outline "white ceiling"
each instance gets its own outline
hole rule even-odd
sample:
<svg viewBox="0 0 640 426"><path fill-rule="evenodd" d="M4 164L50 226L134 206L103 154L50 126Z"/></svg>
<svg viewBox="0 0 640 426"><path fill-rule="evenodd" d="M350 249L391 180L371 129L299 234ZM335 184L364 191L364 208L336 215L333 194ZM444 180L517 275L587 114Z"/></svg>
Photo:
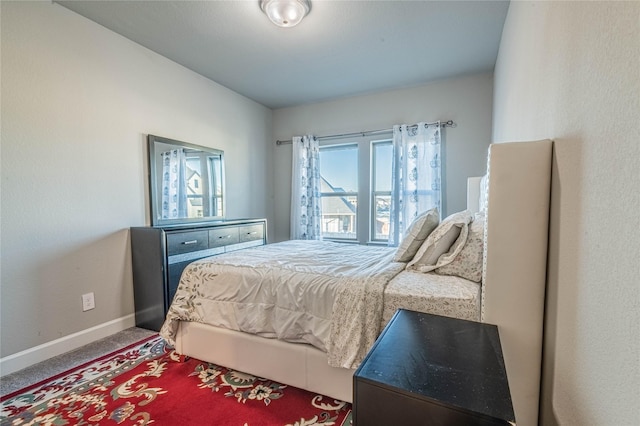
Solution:
<svg viewBox="0 0 640 426"><path fill-rule="evenodd" d="M509 3L505 1L362 1L311 0L311 13L295 28L281 28L272 24L262 12L258 0L228 0L224 1L55 1L60 4L204 76L270 108L278 108L416 85L443 78L488 71L494 67L503 26Z"/></svg>

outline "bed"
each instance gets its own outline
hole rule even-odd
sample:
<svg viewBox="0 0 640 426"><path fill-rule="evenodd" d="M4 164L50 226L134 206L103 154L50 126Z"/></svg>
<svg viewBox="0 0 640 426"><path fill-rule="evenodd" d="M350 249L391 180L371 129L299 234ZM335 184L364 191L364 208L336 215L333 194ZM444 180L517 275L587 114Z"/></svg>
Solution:
<svg viewBox="0 0 640 426"><path fill-rule="evenodd" d="M406 269L408 264L393 261L394 249L370 246L366 257L359 257L364 247L351 247L337 259L329 256L336 248L325 242L315 258L326 258L329 267L319 263L306 269L295 265L295 257L283 253L304 253L307 242L286 242L251 250L250 262L240 269L249 274L269 275L282 265L284 276L272 277L266 292L279 301L263 300L261 295L238 308L237 304L219 303L207 305L209 299L222 300L252 286L244 277L232 290L212 290L197 283L186 283L205 276L228 282L233 267L248 261L239 253L202 261L185 269L180 286L192 290L177 293L161 334L171 342L179 353L274 380L344 401L352 401L352 377L354 370L384 325L399 307L496 324L499 329L517 422L522 425L537 424L541 363L552 142L548 141L496 144L489 147L486 179L469 178L467 208L470 213L484 210L482 265L480 282L431 273L427 274ZM281 304L283 298L311 314L295 312L296 323L271 307ZM328 294L320 297L309 297L298 294L295 285L287 285L300 280L310 282L311 295ZM218 311L223 314L218 321L205 321L202 311ZM251 321L232 319L238 310L251 311ZM351 285L354 274L363 283L359 286ZM427 286L420 279L425 275L433 276ZM268 257L265 251L276 250L276 257ZM335 327L336 315L345 326ZM323 281L325 276L332 276L334 281ZM329 303L317 303L327 297ZM274 319L275 325L264 325Z"/></svg>

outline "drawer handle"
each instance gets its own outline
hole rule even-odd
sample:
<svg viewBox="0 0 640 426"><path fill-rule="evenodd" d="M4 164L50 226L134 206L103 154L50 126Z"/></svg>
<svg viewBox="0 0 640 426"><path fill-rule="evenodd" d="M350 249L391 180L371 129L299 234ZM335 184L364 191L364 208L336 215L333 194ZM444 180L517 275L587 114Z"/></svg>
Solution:
<svg viewBox="0 0 640 426"><path fill-rule="evenodd" d="M197 244L198 240L189 240L191 241L185 241L181 243L184 245L188 245Z"/></svg>
<svg viewBox="0 0 640 426"><path fill-rule="evenodd" d="M218 239L231 238L231 235L227 235L225 236L218 236Z"/></svg>
<svg viewBox="0 0 640 426"><path fill-rule="evenodd" d="M257 231L252 231L254 232L247 232L247 235L252 235L257 234Z"/></svg>

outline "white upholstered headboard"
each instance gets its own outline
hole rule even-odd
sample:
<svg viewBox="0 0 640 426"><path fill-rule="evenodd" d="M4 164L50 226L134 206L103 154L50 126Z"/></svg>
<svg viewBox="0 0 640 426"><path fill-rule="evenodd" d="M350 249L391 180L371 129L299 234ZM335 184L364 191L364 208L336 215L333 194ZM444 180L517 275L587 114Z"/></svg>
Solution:
<svg viewBox="0 0 640 426"><path fill-rule="evenodd" d="M489 149L486 185L486 192L481 187L481 178L469 178L467 195L468 208L475 211L480 210L482 201L486 196L487 215L485 225L484 265L483 271L481 309L481 321L498 326L517 424L521 426L537 425L542 357L542 345L547 256L548 224L550 197L552 141L545 141L492 144Z"/></svg>

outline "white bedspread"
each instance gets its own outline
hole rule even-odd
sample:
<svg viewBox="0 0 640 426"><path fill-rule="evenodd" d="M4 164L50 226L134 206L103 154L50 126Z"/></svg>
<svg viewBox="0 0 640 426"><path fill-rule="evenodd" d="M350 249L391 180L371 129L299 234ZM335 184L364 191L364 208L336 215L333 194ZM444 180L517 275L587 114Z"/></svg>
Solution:
<svg viewBox="0 0 640 426"><path fill-rule="evenodd" d="M395 248L353 245L319 241L305 241L297 240L268 245L207 258L192 263L184 270L179 286L160 333L170 344L175 344L174 339L179 321L195 321L292 342L308 343L328 353L329 364L336 367L356 368L379 334L383 309L383 294L386 284L404 268L405 264L392 261Z"/></svg>

